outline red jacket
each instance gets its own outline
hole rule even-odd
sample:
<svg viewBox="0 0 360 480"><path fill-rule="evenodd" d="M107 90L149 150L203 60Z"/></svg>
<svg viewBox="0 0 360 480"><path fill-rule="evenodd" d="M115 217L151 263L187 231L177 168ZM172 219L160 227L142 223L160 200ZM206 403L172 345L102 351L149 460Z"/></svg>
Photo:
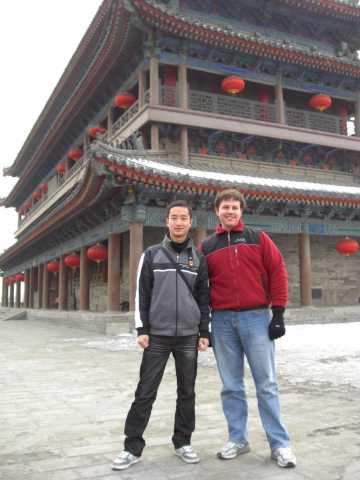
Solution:
<svg viewBox="0 0 360 480"><path fill-rule="evenodd" d="M247 228L241 222L229 232L218 225L214 234L204 240L201 249L207 258L211 291L211 310L244 310L262 308L270 306L286 306L288 295L288 276L283 258L279 250L267 234L262 231L258 231Z"/></svg>

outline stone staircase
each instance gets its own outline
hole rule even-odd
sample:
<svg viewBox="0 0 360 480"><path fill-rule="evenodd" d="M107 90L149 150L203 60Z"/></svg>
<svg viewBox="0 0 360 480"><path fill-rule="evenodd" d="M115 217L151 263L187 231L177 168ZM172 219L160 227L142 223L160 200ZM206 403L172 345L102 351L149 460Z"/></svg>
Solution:
<svg viewBox="0 0 360 480"><path fill-rule="evenodd" d="M3 320L3 321L12 320L26 320L27 318L27 311L24 309L11 308L1 307L0 310L0 321Z"/></svg>

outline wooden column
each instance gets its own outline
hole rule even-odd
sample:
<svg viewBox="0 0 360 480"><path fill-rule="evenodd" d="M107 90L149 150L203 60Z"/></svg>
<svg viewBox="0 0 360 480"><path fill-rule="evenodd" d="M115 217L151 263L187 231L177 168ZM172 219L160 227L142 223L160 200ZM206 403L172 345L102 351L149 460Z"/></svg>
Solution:
<svg viewBox="0 0 360 480"><path fill-rule="evenodd" d="M145 89L146 91L145 82L145 72L142 70L140 70L138 74L138 96L139 108L143 107L145 102Z"/></svg>
<svg viewBox="0 0 360 480"><path fill-rule="evenodd" d="M43 268L43 278L42 297L42 308L44 309L48 309L49 307L49 273L47 269L47 265L48 264L44 263Z"/></svg>
<svg viewBox="0 0 360 480"><path fill-rule="evenodd" d="M312 281L311 260L310 239L310 235L306 233L300 233L299 236L299 260L300 280L300 284L301 306L308 306L312 305Z"/></svg>
<svg viewBox="0 0 360 480"><path fill-rule="evenodd" d="M79 306L80 310L89 310L89 283L90 285L89 276L89 261L87 255L87 247L81 247L80 252L80 293L79 291L80 299Z"/></svg>
<svg viewBox="0 0 360 480"><path fill-rule="evenodd" d="M355 113L355 134L356 136L360 136L360 92L359 90L356 94Z"/></svg>
<svg viewBox="0 0 360 480"><path fill-rule="evenodd" d="M44 264L40 264L38 267L38 276L37 280L38 280L37 286L38 290L38 297L37 308L41 309L42 308L43 296L43 278L44 268Z"/></svg>
<svg viewBox="0 0 360 480"><path fill-rule="evenodd" d="M159 59L154 56L150 58L149 67L149 75L150 83L149 87L150 89L150 104L151 106L155 105L159 105L160 95L160 91L159 68Z"/></svg>
<svg viewBox="0 0 360 480"><path fill-rule="evenodd" d="M201 227L198 227L194 229L193 234L193 241L195 246L198 247L199 247L207 235L207 231L205 228Z"/></svg>
<svg viewBox="0 0 360 480"><path fill-rule="evenodd" d="M187 109L188 107L188 95L187 72L187 65L184 63L179 65L178 70L179 97L180 108ZM189 165L188 137L188 131L187 127L181 127L180 139L181 147L181 159L184 166Z"/></svg>
<svg viewBox="0 0 360 480"><path fill-rule="evenodd" d="M143 224L138 222L130 224L130 247L129 264L130 286L130 311L135 311L135 298L136 288L137 274L138 266L141 255L143 251Z"/></svg>
<svg viewBox="0 0 360 480"><path fill-rule="evenodd" d="M34 269L32 266L29 270L29 308L34 308Z"/></svg>
<svg viewBox="0 0 360 480"><path fill-rule="evenodd" d="M156 124L151 124L151 149L154 150L160 150L159 130L159 126Z"/></svg>
<svg viewBox="0 0 360 480"><path fill-rule="evenodd" d="M30 281L29 269L26 269L24 273L24 306L25 308L29 308L29 279Z"/></svg>
<svg viewBox="0 0 360 480"><path fill-rule="evenodd" d="M120 311L120 252L121 251L120 244L121 238L120 234L113 233L109 235L108 242L108 271L107 294L107 309L110 311Z"/></svg>
<svg viewBox="0 0 360 480"><path fill-rule="evenodd" d="M275 91L276 113L276 118L277 122L281 124L286 124L285 107L284 98L283 94L282 79L280 75L279 75L277 79L277 82L275 86Z"/></svg>
<svg viewBox="0 0 360 480"><path fill-rule="evenodd" d="M9 305L12 309L14 306L14 283L11 283L10 288Z"/></svg>
<svg viewBox="0 0 360 480"><path fill-rule="evenodd" d="M5 287L5 301L4 306L8 307L9 305L9 285L6 284Z"/></svg>
<svg viewBox="0 0 360 480"><path fill-rule="evenodd" d="M67 268L64 262L65 255L61 255L59 262L59 271L58 294L58 309L61 310L66 310L67 308Z"/></svg>
<svg viewBox="0 0 360 480"><path fill-rule="evenodd" d="M20 308L21 300L21 281L16 281L15 302L15 306L16 308Z"/></svg>
<svg viewBox="0 0 360 480"><path fill-rule="evenodd" d="M179 97L180 107L184 109L188 109L188 92L187 71L187 65L184 63L179 65L178 70L179 93Z"/></svg>
<svg viewBox="0 0 360 480"><path fill-rule="evenodd" d="M181 149L181 161L184 166L186 166L189 164L189 160L188 139L188 128L186 127L181 127L180 137Z"/></svg>
<svg viewBox="0 0 360 480"><path fill-rule="evenodd" d="M7 307L7 298L6 300L7 292L7 287L5 277L2 277L2 299L1 303L2 307Z"/></svg>

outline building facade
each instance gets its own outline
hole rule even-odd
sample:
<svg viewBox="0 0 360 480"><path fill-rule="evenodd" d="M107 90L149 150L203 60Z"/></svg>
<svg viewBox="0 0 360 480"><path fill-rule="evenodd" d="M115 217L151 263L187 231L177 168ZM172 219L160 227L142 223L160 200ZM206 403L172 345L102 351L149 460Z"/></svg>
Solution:
<svg viewBox="0 0 360 480"><path fill-rule="evenodd" d="M212 205L217 191L234 186L244 193L248 206L244 217L248 226L265 229L280 247L288 267L290 283L290 306L322 306L359 304L360 259L356 252L360 231L360 64L357 53L360 43L360 8L352 1L302 0L227 0L104 0L19 154L5 174L20 178L2 205L17 209L19 220L15 243L0 256L0 266L3 272L3 306L32 308L107 311L133 310L137 263L144 248L164 237L165 205L174 198L186 198L194 208L194 238L198 244L217 224ZM340 255L337 250L354 256Z"/></svg>

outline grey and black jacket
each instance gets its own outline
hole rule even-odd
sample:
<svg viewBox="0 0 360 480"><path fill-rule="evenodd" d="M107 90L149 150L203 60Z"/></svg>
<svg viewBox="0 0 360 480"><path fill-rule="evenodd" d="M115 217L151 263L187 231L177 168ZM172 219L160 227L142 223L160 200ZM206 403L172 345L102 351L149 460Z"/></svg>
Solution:
<svg viewBox="0 0 360 480"><path fill-rule="evenodd" d="M135 326L139 335L150 334L168 336L185 336L199 333L201 337L209 337L209 292L207 262L205 256L195 248L191 238L179 254L172 248L170 240L166 235L162 243L147 248L141 257L138 268L135 307ZM163 248L167 249L177 266L177 270L164 253ZM179 273L179 268L191 286L192 294Z"/></svg>

